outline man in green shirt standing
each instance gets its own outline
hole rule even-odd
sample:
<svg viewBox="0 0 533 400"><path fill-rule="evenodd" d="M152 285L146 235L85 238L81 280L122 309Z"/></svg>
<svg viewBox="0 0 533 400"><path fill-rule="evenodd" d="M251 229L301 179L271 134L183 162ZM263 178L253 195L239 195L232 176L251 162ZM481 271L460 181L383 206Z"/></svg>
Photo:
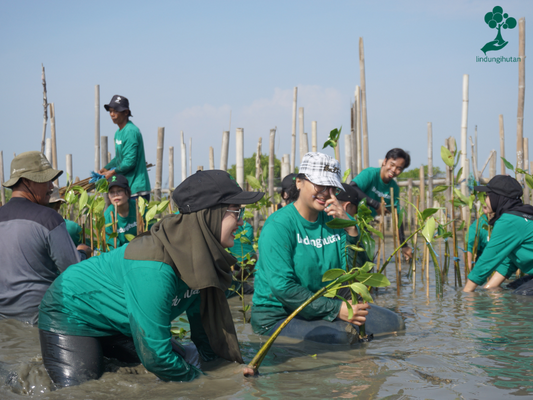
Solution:
<svg viewBox="0 0 533 400"><path fill-rule="evenodd" d="M389 189L393 189L394 204L395 208L399 208L399 187L394 179L410 165L410 155L402 149L395 148L388 151L380 168L367 168L354 178L351 184L359 188L366 199L374 217L381 213L381 198L383 198L386 206L385 213L390 213L391 198ZM412 255L412 249L406 244L402 249L402 253L406 259L410 259ZM405 233L402 225L399 229L400 242L405 241Z"/></svg>
<svg viewBox="0 0 533 400"><path fill-rule="evenodd" d="M147 172L143 140L140 130L128 119L132 116L129 106L129 100L123 96L114 95L109 104L103 106L110 114L112 120L119 128L116 132L114 137L115 147L115 157L104 167L98 172L103 175L108 179L117 173L123 175L127 178L131 190L133 200L140 195L148 201L150 198L150 184L149 177Z"/></svg>

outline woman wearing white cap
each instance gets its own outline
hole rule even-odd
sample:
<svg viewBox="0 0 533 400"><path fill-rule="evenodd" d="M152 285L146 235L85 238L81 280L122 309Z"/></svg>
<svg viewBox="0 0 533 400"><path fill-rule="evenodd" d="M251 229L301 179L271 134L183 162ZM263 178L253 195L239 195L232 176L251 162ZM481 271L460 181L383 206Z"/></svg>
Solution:
<svg viewBox="0 0 533 400"><path fill-rule="evenodd" d="M299 192L298 199L275 213L267 219L259 240L259 259L255 281L251 324L255 333L270 335L287 316L325 285L321 278L328 269L346 267L346 244L355 244L358 236L357 228L331 229L325 224L335 218L350 219L336 197L343 188L340 179L340 166L338 161L322 153L307 153L304 157L296 179L296 186ZM346 304L338 300L321 297L306 307L284 328L282 335L311 340L332 343L354 343L358 337L356 328L367 320L370 308L368 304L353 303L353 315L350 319ZM394 321L393 328L383 327L384 331L404 328L402 319L386 309L380 309L391 314L389 320ZM376 307L372 306L372 316Z"/></svg>

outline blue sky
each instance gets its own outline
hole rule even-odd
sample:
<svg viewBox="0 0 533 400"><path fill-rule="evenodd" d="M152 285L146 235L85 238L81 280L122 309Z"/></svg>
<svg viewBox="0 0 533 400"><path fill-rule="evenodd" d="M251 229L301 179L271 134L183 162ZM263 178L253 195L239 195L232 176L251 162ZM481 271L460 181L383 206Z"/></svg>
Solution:
<svg viewBox="0 0 533 400"><path fill-rule="evenodd" d="M497 4L513 17L533 21L533 3L521 1L309 1L270 1L116 1L112 2L32 1L0 1L0 66L0 116L2 122L0 148L3 152L6 181L13 154L41 148L42 111L41 63L45 64L49 102L55 102L59 167L65 169L65 153L73 154L75 176L87 178L94 165L94 86L99 83L102 107L117 93L129 98L134 122L143 132L147 161L155 163L158 126L166 127L163 186L168 180L168 146L175 146L175 183L181 180L179 144L182 129L187 143L193 138L193 166L208 165L208 146L215 148L215 166L219 167L222 130L228 130L231 110L230 164L235 162L235 128L245 128L245 156L251 156L261 136L265 152L270 129L277 127L276 155L290 153L293 87L299 88L298 107L305 107L305 131L311 134L311 121L318 121L318 143L323 143L332 128L343 126L343 133L349 133L349 110L359 78L358 39L364 37L371 167L392 147L402 147L411 153L413 167L427 162L427 121L433 124L435 165L443 166L438 153L445 137L454 136L460 142L463 73L470 76L468 134L474 136L474 127L478 125L479 164L483 164L492 148L499 152L498 115L504 114L506 137L506 158L515 163L518 92L518 65L514 63L478 63L475 56L484 56L480 48L497 34L482 19ZM511 57L518 55L518 27L501 32L508 45L501 50L486 55ZM530 138L532 109L527 84L532 65L527 61L524 136ZM116 129L103 107L101 111L101 134L112 138ZM526 55L530 49L529 31L526 23Z"/></svg>

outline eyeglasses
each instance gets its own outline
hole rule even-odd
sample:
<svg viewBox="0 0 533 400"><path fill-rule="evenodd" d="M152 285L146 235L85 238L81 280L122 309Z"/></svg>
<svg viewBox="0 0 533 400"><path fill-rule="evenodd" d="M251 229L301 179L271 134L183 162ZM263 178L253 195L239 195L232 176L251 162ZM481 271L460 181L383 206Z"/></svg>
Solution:
<svg viewBox="0 0 533 400"><path fill-rule="evenodd" d="M237 210L226 210L226 212L228 212L238 214L237 217L237 221L239 220L243 220L244 212L245 212L245 208L244 207Z"/></svg>
<svg viewBox="0 0 533 400"><path fill-rule="evenodd" d="M316 193L319 194L324 193L328 193L329 189L332 188L334 189L334 195L337 196L341 193L341 189L331 186L327 186L317 185L312 182L308 179L304 179L306 180L312 184Z"/></svg>
<svg viewBox="0 0 533 400"><path fill-rule="evenodd" d="M124 189L118 189L120 190L113 191L109 191L108 195L111 196L111 197L124 195L126 193Z"/></svg>

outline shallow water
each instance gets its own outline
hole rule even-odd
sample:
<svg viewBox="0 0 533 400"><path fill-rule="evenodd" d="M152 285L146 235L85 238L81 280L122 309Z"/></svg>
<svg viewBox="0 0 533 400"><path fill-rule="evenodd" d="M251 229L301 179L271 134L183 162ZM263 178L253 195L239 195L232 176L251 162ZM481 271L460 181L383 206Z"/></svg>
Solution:
<svg viewBox="0 0 533 400"><path fill-rule="evenodd" d="M394 264L389 264L387 275L394 285L377 293L376 304L393 309L406 318L406 332L375 337L372 342L349 346L331 346L278 338L260 369L261 376L254 378L243 378L240 365L217 361L204 365L206 375L190 383L164 383L140 366L130 367L109 363L108 370L100 380L88 382L80 386L51 391L53 387L42 365L37 329L15 321L0 321L0 399L22 399L26 398L49 399L198 399L227 398L236 399L320 398L407 399L500 399L521 396L533 397L533 317L533 299L512 295L507 291L494 292L480 291L473 294L465 294L453 287L453 275L448 276L452 285L445 285L443 298L436 298L431 264L429 289L418 271L415 289L412 281L404 276L399 297L394 280ZM253 333L249 324L243 325L239 299L230 299L245 361L250 362L264 340Z"/></svg>

